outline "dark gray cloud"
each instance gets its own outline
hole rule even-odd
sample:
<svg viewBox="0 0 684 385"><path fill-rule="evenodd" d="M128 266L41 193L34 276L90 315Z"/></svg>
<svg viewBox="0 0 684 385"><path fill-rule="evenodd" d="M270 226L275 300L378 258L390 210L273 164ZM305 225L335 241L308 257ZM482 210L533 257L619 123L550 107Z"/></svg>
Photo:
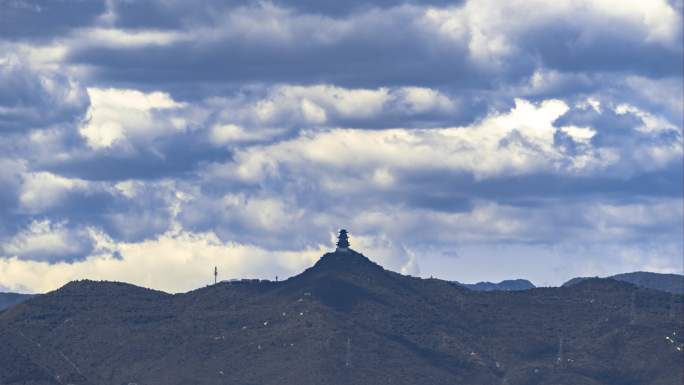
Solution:
<svg viewBox="0 0 684 385"><path fill-rule="evenodd" d="M141 146L129 152L121 152L117 149L98 151L86 150L63 161L51 159L45 159L35 164L38 168L57 173L68 177L95 180L118 181L132 179L157 179L169 177L190 177L203 164L213 162L230 160L231 154L229 150L208 145L203 139L198 141L197 135L193 133L186 133L159 139Z"/></svg>
<svg viewBox="0 0 684 385"><path fill-rule="evenodd" d="M74 123L83 116L88 105L88 99L78 84L68 77L53 71L42 73L31 69L28 61L15 56L10 56L4 59L4 63L0 62L0 132L24 130L44 127L65 122Z"/></svg>
<svg viewBox="0 0 684 385"><path fill-rule="evenodd" d="M140 29L148 28L169 29L175 29L180 28L190 23L201 23L217 14L229 11L235 7L253 5L253 3L245 0L221 1L204 1L204 7L200 7L181 1L165 1L147 0L145 1L122 1L113 3L113 10L117 17L115 23L118 27ZM281 0L271 2L278 6L298 12L340 17L379 8L391 8L406 5L415 5L454 6L459 5L463 1L453 0L425 0L421 1L409 0L378 0L371 2L360 0L339 1L329 0Z"/></svg>
<svg viewBox="0 0 684 385"><path fill-rule="evenodd" d="M0 5L0 36L4 39L54 39L69 32L75 28L92 24L106 9L105 1L95 0L1 0Z"/></svg>
<svg viewBox="0 0 684 385"><path fill-rule="evenodd" d="M389 85L425 85L456 84L462 87L486 86L490 81L489 77L479 71L476 65L469 63L462 47L446 47L442 50L434 49L401 27L406 24L398 20L384 30L374 25L332 44L318 44L300 41L274 46L272 42L245 41L240 37L209 43L194 41L162 47L118 48L95 47L73 50L70 54L70 60L77 64L93 66L98 78L116 84L143 84L164 89L168 87L189 82L223 82L236 85L255 83L286 82L300 84L331 83L351 87L375 87Z"/></svg>
<svg viewBox="0 0 684 385"><path fill-rule="evenodd" d="M581 24L568 25L566 18L556 20L548 20L524 32L520 38L522 51L535 55L542 61L544 67L570 73L595 72L625 72L654 77L675 76L680 75L683 64L682 56L681 37L670 44L663 44L647 40L642 31L634 30L634 26L627 24L621 26L613 25L593 25L589 27Z"/></svg>
<svg viewBox="0 0 684 385"><path fill-rule="evenodd" d="M540 68L569 73L588 73L625 72L657 77L678 75L682 66L681 39L676 33L655 40L645 25L628 13L623 20L613 15L605 16L590 7L570 7L566 15L562 5L547 18L535 18L524 24L506 23L484 5L484 11L458 4L432 4L438 6L450 5L445 15L430 18L426 4L368 4L359 7L347 3L339 6L354 12L336 12L329 2L317 4L295 2L255 5L235 4L183 11L184 5L175 7L120 3L123 26L144 29L146 19L151 29L165 27L182 34L175 42L136 47L80 45L69 52L71 62L93 66L100 80L122 84L142 84L167 89L188 82L223 82L231 84L282 82L306 84L330 83L351 87L373 87L391 85L451 86L456 89L497 88L502 84L524 80ZM458 6L473 18L483 18L484 26L475 25L457 13ZM574 21L573 16L596 22L582 24ZM246 27L256 20L262 20L262 26ZM265 20L278 20L276 27ZM675 23L671 18L662 23Z"/></svg>
<svg viewBox="0 0 684 385"><path fill-rule="evenodd" d="M13 159L0 158L0 185L3 185L0 189L0 214L3 219L0 223L0 234L10 234L17 230L17 223L11 220L19 204L19 195L21 183L21 164Z"/></svg>

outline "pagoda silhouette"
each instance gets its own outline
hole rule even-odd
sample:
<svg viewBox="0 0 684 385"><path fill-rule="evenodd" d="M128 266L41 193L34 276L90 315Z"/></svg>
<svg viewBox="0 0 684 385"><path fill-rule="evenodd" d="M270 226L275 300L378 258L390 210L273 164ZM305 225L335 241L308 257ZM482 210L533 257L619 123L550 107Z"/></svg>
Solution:
<svg viewBox="0 0 684 385"><path fill-rule="evenodd" d="M339 252L348 252L350 244L349 243L347 230L343 229L341 229L338 236L338 240L336 246L337 246L336 251Z"/></svg>

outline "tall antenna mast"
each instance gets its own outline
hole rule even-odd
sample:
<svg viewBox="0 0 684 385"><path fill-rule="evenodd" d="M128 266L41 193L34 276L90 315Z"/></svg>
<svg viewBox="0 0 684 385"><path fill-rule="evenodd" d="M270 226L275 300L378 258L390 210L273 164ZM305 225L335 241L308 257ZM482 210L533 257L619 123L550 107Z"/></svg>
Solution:
<svg viewBox="0 0 684 385"><path fill-rule="evenodd" d="M217 277L218 273L217 266L215 266L214 272L215 284L217 284Z"/></svg>

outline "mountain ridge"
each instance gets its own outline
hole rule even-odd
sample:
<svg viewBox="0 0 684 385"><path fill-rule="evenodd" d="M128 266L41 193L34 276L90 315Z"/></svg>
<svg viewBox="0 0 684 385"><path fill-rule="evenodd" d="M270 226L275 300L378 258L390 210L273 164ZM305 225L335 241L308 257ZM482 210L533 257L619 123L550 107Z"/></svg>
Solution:
<svg viewBox="0 0 684 385"><path fill-rule="evenodd" d="M0 351L0 381L3 385L94 384L162 383L170 385L194 383L283 384L431 384L512 385L537 384L594 385L631 384L668 385L681 383L681 354L682 316L682 297L651 290L638 290L632 285L612 280L589 280L576 286L515 291L473 291L447 281L409 277L382 268L362 254L352 251L327 253L307 271L282 281L223 282L182 294L169 294L122 283L79 281L0 312L0 345L9 347ZM676 333L671 344L662 338Z"/></svg>
<svg viewBox="0 0 684 385"><path fill-rule="evenodd" d="M536 288L534 284L528 280L524 279L507 279L501 281L497 283L486 281L481 281L476 283L470 284L457 282L453 282L472 290L485 291L492 291L496 290L511 291L526 290Z"/></svg>

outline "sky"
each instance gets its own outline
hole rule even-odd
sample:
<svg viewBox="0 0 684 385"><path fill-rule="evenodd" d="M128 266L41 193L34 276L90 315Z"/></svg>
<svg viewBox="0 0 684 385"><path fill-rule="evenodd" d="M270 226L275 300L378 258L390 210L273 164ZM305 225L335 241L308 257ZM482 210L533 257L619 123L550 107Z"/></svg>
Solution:
<svg viewBox="0 0 684 385"><path fill-rule="evenodd" d="M297 274L333 248L338 229L348 229L352 247L387 268L405 274L469 282L525 277L540 286L558 285L575 276L603 276L636 270L683 273L683 52L681 0L510 0L426 1L368 0L204 1L168 0L46 1L0 0L0 291L46 292L75 279L117 280L171 292L191 290L211 283L217 265L220 279L288 277Z"/></svg>

